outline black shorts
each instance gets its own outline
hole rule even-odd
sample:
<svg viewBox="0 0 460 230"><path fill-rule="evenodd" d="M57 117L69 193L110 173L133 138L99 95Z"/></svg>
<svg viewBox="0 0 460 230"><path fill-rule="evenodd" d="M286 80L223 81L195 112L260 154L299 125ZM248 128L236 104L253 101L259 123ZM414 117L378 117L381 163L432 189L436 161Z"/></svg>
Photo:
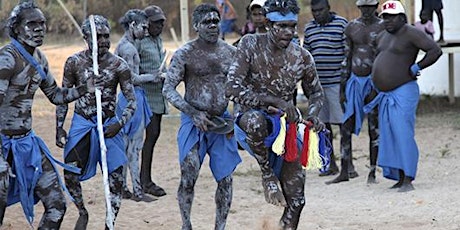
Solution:
<svg viewBox="0 0 460 230"><path fill-rule="evenodd" d="M422 0L422 9L425 9L431 11L439 10L443 9L443 5L442 0Z"/></svg>

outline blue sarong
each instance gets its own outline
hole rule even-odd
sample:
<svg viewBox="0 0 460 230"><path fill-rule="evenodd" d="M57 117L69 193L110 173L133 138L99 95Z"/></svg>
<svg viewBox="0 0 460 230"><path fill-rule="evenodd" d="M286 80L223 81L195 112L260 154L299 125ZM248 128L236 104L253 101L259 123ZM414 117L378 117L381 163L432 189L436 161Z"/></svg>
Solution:
<svg viewBox="0 0 460 230"><path fill-rule="evenodd" d="M343 118L343 123L349 119L353 115L355 115L355 120L354 131L353 129L354 134L359 135L362 125L364 118L364 102L365 98L369 95L373 88L373 84L370 75L365 77L359 77L353 73L352 73L350 77L347 82L345 91L347 100L345 106L345 110Z"/></svg>
<svg viewBox="0 0 460 230"><path fill-rule="evenodd" d="M385 92L380 92L374 100L364 107L364 112L369 113L375 106L379 106L378 118L380 133L379 140L378 161L378 165L383 168L383 176L389 179L399 180L399 169L403 170L406 176L415 179L419 157L419 153L415 139L415 126L416 110L419 100L419 87L416 81L411 81L391 91Z"/></svg>
<svg viewBox="0 0 460 230"><path fill-rule="evenodd" d="M280 114L268 114L264 111L260 110L260 112L264 114L265 118L271 122L272 128L272 132L265 138L264 142L265 146L269 148L269 156L268 154L269 165L272 169L275 175L280 178L282 166L284 161L283 155L278 155L271 150L271 147L273 144L280 131ZM241 129L238 125L239 119L242 114L235 119L234 132L237 140L241 147L247 151L250 155L254 156L254 153L249 146L246 141L247 135L245 131ZM300 136L298 133L297 138L297 143L298 149L302 149L302 141ZM288 128L286 126L286 131Z"/></svg>
<svg viewBox="0 0 460 230"><path fill-rule="evenodd" d="M318 132L319 142L319 153L321 158L322 164L322 166L319 171L323 173L328 171L330 167L332 148L332 144L329 137L330 133L327 129L321 130L323 131Z"/></svg>
<svg viewBox="0 0 460 230"><path fill-rule="evenodd" d="M37 136L32 130L28 135L20 138L9 138L5 135L1 135L3 156L5 160L8 158L10 152L13 154L12 171L16 176L15 178L10 177L10 185L8 191L7 206L20 202L24 213L29 223L33 223L34 213L34 206L39 200L38 196L35 195L34 190L37 183L43 172L42 169L42 152L50 162L57 176L59 183L64 191L68 194L67 190L61 180L55 164L57 164L70 171L76 173L80 173L80 169L69 165L66 165L53 157L43 140Z"/></svg>
<svg viewBox="0 0 460 230"><path fill-rule="evenodd" d="M181 113L181 125L177 137L179 152L179 163L181 164L195 145L198 145L198 152L199 153L201 165L207 152L210 156L210 167L216 181L220 181L225 177L232 174L238 164L242 162L238 152L237 142L234 136L230 138L225 134L218 134L210 132L204 132L197 128L193 123L192 118L184 113ZM227 111L222 117L226 118L230 117L230 115Z"/></svg>
<svg viewBox="0 0 460 230"><path fill-rule="evenodd" d="M91 133L90 139L91 141L89 153L82 153L85 154L89 154L87 165L83 169L83 171L78 180L83 181L89 179L96 174L96 167L97 163L101 164L101 152L99 138L97 128L96 115L90 120L88 120L76 113L74 113L71 126L69 131L67 143L64 149L64 160L71 151L87 133ZM117 135L111 138L105 138L105 142L107 149L107 162L108 172L110 173L127 162L127 158L125 152L125 147L123 139L123 133L121 130ZM116 116L106 120L103 125L107 126L115 122L118 122Z"/></svg>
<svg viewBox="0 0 460 230"><path fill-rule="evenodd" d="M130 119L123 127L123 132L131 138L133 137L137 130L141 128L145 128L150 122L150 118L151 118L153 114L148 104L146 99L144 90L140 87L137 86L134 88L137 106L134 113ZM121 117L124 109L128 103L126 99L122 93L118 93L118 98L116 111L117 117ZM144 120L144 127L140 127L142 120Z"/></svg>

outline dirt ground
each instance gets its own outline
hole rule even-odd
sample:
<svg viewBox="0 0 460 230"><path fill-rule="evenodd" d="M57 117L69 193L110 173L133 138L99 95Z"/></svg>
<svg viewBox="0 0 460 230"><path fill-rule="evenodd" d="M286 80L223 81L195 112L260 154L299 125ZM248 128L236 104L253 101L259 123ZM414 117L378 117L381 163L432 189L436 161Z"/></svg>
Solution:
<svg viewBox="0 0 460 230"><path fill-rule="evenodd" d="M368 153L368 136L364 131L359 137L353 136L353 149L354 163L360 176L348 182L332 185L325 185L325 181L333 178L318 177L318 171L307 171L306 190L307 203L303 211L299 226L301 230L320 229L357 229L381 230L408 229L418 230L431 229L460 229L460 202L457 196L460 189L459 155L460 149L460 142L456 141L460 133L460 102L449 106L446 98L422 96L417 118L416 137L420 152L418 175L414 183L416 190L404 194L388 189L394 182L383 178L380 169L377 174L378 184L366 185L369 162ZM180 229L181 221L176 198L176 193L180 177L176 137L179 121L176 110L172 110L171 114L164 118L162 125L162 133L155 149L153 169L154 180L166 190L168 194L151 203L139 203L129 200L123 200L115 229L150 229L161 230ZM232 207L228 219L227 230L244 230L275 229L283 209L267 204L264 200L259 170L256 161L245 152L240 151L243 160L234 174L234 194ZM193 228L200 230L213 229L215 212L214 195L216 184L209 169L207 157L196 186L192 215ZM58 159L62 159L62 149L55 147L55 108L41 92L37 93L33 111L35 132L45 140L51 151ZM84 199L90 214L89 229L103 229L105 213L104 195L101 172L97 176L83 183ZM82 49L84 44L69 46L49 46L43 47L56 78L60 82L64 62L69 55ZM7 208L3 229L27 229L27 224L19 203ZM76 207L70 203L61 229L72 230L78 215ZM35 205L36 214L35 229L40 219L43 211L42 205ZM337 152L339 139L336 135L334 145ZM66 128L71 117L69 113Z"/></svg>

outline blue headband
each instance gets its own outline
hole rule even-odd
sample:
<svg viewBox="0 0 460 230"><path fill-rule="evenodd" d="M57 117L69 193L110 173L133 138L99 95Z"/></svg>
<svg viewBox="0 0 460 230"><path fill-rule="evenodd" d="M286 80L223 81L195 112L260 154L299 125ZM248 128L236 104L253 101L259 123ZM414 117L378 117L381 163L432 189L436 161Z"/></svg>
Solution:
<svg viewBox="0 0 460 230"><path fill-rule="evenodd" d="M289 14L284 15L279 12L269 12L271 13L267 13L266 16L267 19L273 22L286 21L298 21L298 15L291 12L287 13Z"/></svg>

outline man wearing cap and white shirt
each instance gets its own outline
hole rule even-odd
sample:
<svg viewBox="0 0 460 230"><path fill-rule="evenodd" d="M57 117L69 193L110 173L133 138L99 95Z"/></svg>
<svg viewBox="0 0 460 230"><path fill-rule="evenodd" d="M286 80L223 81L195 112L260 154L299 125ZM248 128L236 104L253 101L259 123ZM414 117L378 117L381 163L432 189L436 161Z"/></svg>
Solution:
<svg viewBox="0 0 460 230"><path fill-rule="evenodd" d="M382 6L381 16L383 17L385 30L377 36L377 53L372 70L372 81L379 92L376 98L364 107L367 113L378 104L379 108L378 120L380 131L378 165L383 168L383 174L386 178L399 181L390 188L398 188L398 192L405 192L414 190L412 183L416 175L419 154L415 139L415 118L419 97L419 87L416 81L420 71L436 62L442 54L440 47L430 38L414 27L407 24L407 17L400 1L387 1ZM425 55L419 62L415 62L420 49L424 51Z"/></svg>
<svg viewBox="0 0 460 230"><path fill-rule="evenodd" d="M168 113L168 105L162 93L164 78L160 77L151 82L144 83L143 86L147 100L153 115L150 119L150 123L146 126L146 133L142 153L140 179L144 192L156 196L165 196L166 192L152 181L151 173L154 147L160 135L160 128L162 115ZM160 68L162 62L165 57L161 35L166 18L161 8L155 5L152 5L145 8L144 11L148 18L148 34L142 40L135 40L135 45L138 51L140 59L139 74L152 74L162 76Z"/></svg>
<svg viewBox="0 0 460 230"><path fill-rule="evenodd" d="M346 41L345 54L346 58L343 62L340 97L340 101L344 109L344 115L341 133L341 170L340 175L325 184L337 183L349 180L348 167L351 163L352 159L351 155L352 151L352 132L358 136L364 119L364 112L363 108L371 99L371 93L375 96L375 90L372 83L371 76L372 67L375 56L375 41L378 34L384 29L383 24L383 20L377 17L375 13L378 6L378 0L357 0L356 3L361 12L361 17L355 19L350 22L345 29ZM378 111L375 107L368 115L368 129L370 141L370 172L368 176L368 183L375 183L375 172L378 150L378 126L377 119Z"/></svg>

